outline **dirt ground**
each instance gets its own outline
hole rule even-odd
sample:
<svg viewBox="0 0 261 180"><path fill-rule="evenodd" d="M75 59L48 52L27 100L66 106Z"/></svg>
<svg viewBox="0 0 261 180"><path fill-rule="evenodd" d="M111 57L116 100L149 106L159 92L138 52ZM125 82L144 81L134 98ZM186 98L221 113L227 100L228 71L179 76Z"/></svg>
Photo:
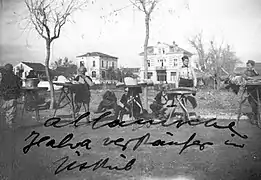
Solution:
<svg viewBox="0 0 261 180"><path fill-rule="evenodd" d="M239 125L233 128L242 135L247 135L246 139L241 138L233 133L228 129L219 129L202 125L194 126L184 125L178 128L174 125L167 127L163 127L159 125L147 127L143 127L133 131L132 126L121 128L117 127L113 128L104 127L96 130L92 129L91 125L76 128L72 127L56 128L48 127L44 127L43 124L53 112L52 110L41 111L41 122L36 122L31 112L26 113L23 120L19 119L20 127L13 132L5 130L1 130L0 139L1 144L0 153L0 179L4 179L8 173L12 175L12 179L17 180L157 180L185 179L202 180L256 180L261 179L261 129L252 125L246 120L240 121ZM229 92L217 92L204 90L197 94L198 106L195 110L199 115L212 114L234 114L237 112L239 96L234 95ZM131 142L124 152L121 147L112 144L104 146L104 139L108 137L115 140L119 138L124 138L123 145L129 140L147 135L145 134L150 133L150 141L154 141L160 139L167 142L174 141L179 143L187 141L195 132L196 134L192 141L199 140L201 143L208 142L214 143L211 145L206 145L204 149L200 150L198 145L187 147L180 155L179 153L184 145L160 146L154 146L142 143L134 152L133 148L137 141ZM69 156L69 162L78 161L78 163L86 162L90 165L102 159L109 158L107 165L123 167L133 158L137 159L129 171L119 171L100 168L95 171L91 168L80 171L77 169L62 172L56 175L53 173L60 163L53 163L64 156ZM68 146L60 149L56 148L46 147L46 141L37 146L32 147L25 155L22 149L32 141L32 137L26 141L25 140L33 131L40 133L38 140L45 135L55 139L57 145L68 133L73 133L74 137L69 141L74 144L82 141L87 138L91 140L90 145L91 149L80 148L71 150ZM93 97L90 109L92 113L97 107L102 95L101 91L93 91ZM216 121L218 125L227 125L234 120L230 119L219 119ZM68 107L58 111L58 114L66 115L70 113ZM244 144L243 148L225 144L226 139L238 145ZM150 92L150 103L157 92ZM121 92L115 91L117 96L120 97ZM11 164L13 168L11 174L9 171ZM63 120L70 120L70 118L63 118ZM126 159L120 156L122 153ZM92 117L98 116L92 114Z"/></svg>

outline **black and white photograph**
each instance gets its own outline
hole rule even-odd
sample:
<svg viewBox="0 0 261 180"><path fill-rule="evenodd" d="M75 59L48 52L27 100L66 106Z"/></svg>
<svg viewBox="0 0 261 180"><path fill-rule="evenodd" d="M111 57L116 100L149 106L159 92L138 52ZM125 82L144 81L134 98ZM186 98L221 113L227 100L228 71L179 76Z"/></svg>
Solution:
<svg viewBox="0 0 261 180"><path fill-rule="evenodd" d="M0 180L261 180L261 5L261 0L0 0Z"/></svg>

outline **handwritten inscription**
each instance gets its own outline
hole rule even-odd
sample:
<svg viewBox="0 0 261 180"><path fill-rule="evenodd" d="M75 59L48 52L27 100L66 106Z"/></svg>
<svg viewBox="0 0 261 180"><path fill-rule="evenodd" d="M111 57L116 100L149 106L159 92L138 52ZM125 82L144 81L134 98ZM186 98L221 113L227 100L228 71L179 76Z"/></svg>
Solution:
<svg viewBox="0 0 261 180"><path fill-rule="evenodd" d="M90 150L91 149L90 144L91 144L91 140L89 139L85 139L82 141L75 144L73 144L69 142L73 137L74 135L71 133L67 134L60 142L56 144L56 140L51 138L50 136L45 136L38 139L37 139L40 135L41 134L35 131L30 132L32 133L25 139L26 142L29 138L33 137L33 138L30 143L23 148L23 152L26 153L30 150L31 147L36 146L40 147L40 144L47 141L48 142L44 145L47 147L49 147L59 149L66 147L68 147L73 150L73 149L77 149L79 147L85 147L86 150Z"/></svg>
<svg viewBox="0 0 261 180"><path fill-rule="evenodd" d="M79 172L80 171L87 169L91 169L91 167L93 171L95 171L100 168L112 170L123 171L123 170L127 171L131 170L132 167L136 160L135 158L131 159L124 167L113 166L111 165L107 165L109 158L101 159L98 161L92 164L88 164L88 162L83 162L79 164L77 161L74 161L66 165L64 164L69 160L69 156L65 156L54 163L62 162L57 168L55 171L55 174L58 174L66 170L66 171L70 171L78 168ZM125 159L126 159L126 156L122 154L119 156Z"/></svg>
<svg viewBox="0 0 261 180"><path fill-rule="evenodd" d="M196 137L196 133L193 133L189 138L189 139L183 142L171 141L167 142L160 139L153 141L149 141L151 136L150 133L148 133L143 136L136 138L131 139L126 142L124 145L124 143L120 143L124 141L124 138L119 138L115 140L112 140L108 137L104 139L104 141L103 145L106 146L113 144L122 148L122 151L125 151L130 143L136 141L136 143L134 147L133 146L133 151L137 150L140 145L148 145L156 147L157 146L162 146L160 147L167 146L183 146L180 152L178 153L180 154L187 148L191 146L199 146L199 149L204 151L205 145L213 145L213 143L211 142L206 142L202 143L198 140L191 141ZM173 136L173 134L169 132L168 132L165 134L172 136Z"/></svg>
<svg viewBox="0 0 261 180"><path fill-rule="evenodd" d="M121 128L136 125L147 125L147 127L158 125L162 127L169 127L174 126L178 129L186 125L192 127L202 125L206 128L213 128L221 130L228 130L231 134L232 138L236 136L242 139L247 139L248 135L243 135L235 130L235 122L231 122L227 125L222 125L218 124L217 119L213 118L205 121L197 119L186 121L179 119L172 122L167 122L167 120L156 121L152 119L138 119L134 121L122 121L117 119L107 122L101 122L102 119L111 114L111 112L105 112L97 118L93 119L91 126L93 130L107 127L108 128ZM104 147L111 146L115 146L120 148L122 152L128 149L130 145L134 145L131 151L136 151L141 146L159 147L170 146L176 146L181 148L178 154L181 154L190 147L197 147L201 152L208 146L214 145L214 143L206 141L206 142L197 139L197 134L193 133L184 141L180 142L173 140L174 135L169 131L164 134L172 140L163 140L161 139L151 140L151 134L149 133L130 139L124 139L122 136L114 139L110 137L105 137L102 144ZM71 150L75 150L76 156L80 156L78 149L91 150L92 140L88 138L83 139L76 143L72 143L74 136L73 132L64 136L60 141L55 139L50 136L41 136L39 132L32 131L30 135L24 140L29 142L23 149L24 154L28 153L32 147L40 147L40 145L54 149L68 148ZM124 154L120 154L120 157L126 161L125 165L109 165L112 161L109 157L101 159L93 163L87 162L79 162L74 160L70 162L70 157L68 156L63 157L54 163L60 163L55 171L55 175L65 171L69 171L77 169L80 171L87 169L91 169L95 171L102 168L104 169L122 171L129 171L138 159L133 158L127 162L127 158ZM90 115L90 111L83 114L78 118L70 122L62 122L61 118L55 117L45 120L44 127L49 128L63 128L68 126L72 126L76 128L82 126L87 125L86 122L82 122L82 120ZM243 148L245 144L238 145L230 140L225 140L224 145L230 146L238 148Z"/></svg>

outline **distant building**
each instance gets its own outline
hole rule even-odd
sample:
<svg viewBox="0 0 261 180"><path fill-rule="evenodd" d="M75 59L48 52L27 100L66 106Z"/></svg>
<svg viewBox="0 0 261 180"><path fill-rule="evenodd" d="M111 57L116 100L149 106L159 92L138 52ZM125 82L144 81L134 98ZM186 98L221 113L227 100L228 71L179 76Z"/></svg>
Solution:
<svg viewBox="0 0 261 180"><path fill-rule="evenodd" d="M98 52L90 52L83 55L77 56L76 64L78 68L82 66L83 66L87 68L87 75L89 75L94 81L95 82L101 82L107 78L107 71L110 67L114 69L117 69L118 67L118 57L116 57L102 53Z"/></svg>
<svg viewBox="0 0 261 180"><path fill-rule="evenodd" d="M29 74L30 70L34 70L39 77L41 77L45 76L46 72L45 74L45 67L44 65L40 63L24 62L20 62L20 63L14 66L14 70L15 74L19 75L22 79L25 79L28 74Z"/></svg>
<svg viewBox="0 0 261 180"><path fill-rule="evenodd" d="M178 67L182 65L182 61L181 58L185 55L186 55L190 58L193 54L183 49L173 42L173 44L171 45L165 43L161 43L159 42L154 46L149 46L147 50L148 56L148 78L150 79L155 83L166 82L170 83L174 83L176 78L176 74L178 69ZM143 80L144 77L144 62L140 70L140 76ZM139 54L143 61L144 52L143 52Z"/></svg>

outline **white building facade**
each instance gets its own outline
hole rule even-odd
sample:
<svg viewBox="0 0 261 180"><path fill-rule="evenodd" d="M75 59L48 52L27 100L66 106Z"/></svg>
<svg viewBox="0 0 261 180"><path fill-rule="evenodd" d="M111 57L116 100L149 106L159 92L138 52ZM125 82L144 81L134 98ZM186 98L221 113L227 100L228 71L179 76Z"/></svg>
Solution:
<svg viewBox="0 0 261 180"><path fill-rule="evenodd" d="M191 58L193 54L181 48L173 42L173 44L171 45L165 43L161 43L159 42L154 46L149 46L147 50L148 56L148 62L147 60L148 68L148 79L150 79L155 83L175 83L177 71L180 66L182 66L182 60L181 58L185 55ZM140 54L142 61L142 66L140 70L140 75L141 79L144 79L144 62L143 58L144 52L140 53Z"/></svg>
<svg viewBox="0 0 261 180"><path fill-rule="evenodd" d="M44 65L40 63L24 62L20 62L20 63L14 66L14 73L18 75L23 79L25 79L27 75L28 76L30 71L32 70L35 71L35 72L38 76L43 75L45 75L45 67Z"/></svg>
<svg viewBox="0 0 261 180"><path fill-rule="evenodd" d="M106 80L107 76L107 70L110 68L117 69L118 67L118 58L113 56L108 55L103 53L97 52L91 52L83 55L77 56L76 64L78 68L82 66L84 66L87 70L87 75L90 76L95 83L100 83Z"/></svg>

